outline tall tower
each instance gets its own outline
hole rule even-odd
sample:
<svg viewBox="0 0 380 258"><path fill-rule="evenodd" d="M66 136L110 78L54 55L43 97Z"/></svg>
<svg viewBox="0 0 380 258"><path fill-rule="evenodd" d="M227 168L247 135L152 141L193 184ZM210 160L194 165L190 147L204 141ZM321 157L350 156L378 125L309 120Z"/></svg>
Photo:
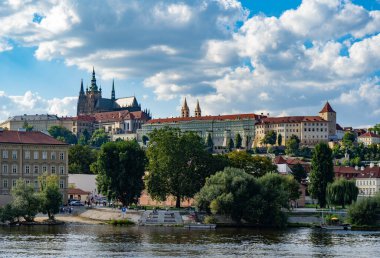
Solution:
<svg viewBox="0 0 380 258"><path fill-rule="evenodd" d="M186 98L185 97L183 105L181 109L181 117L189 117L189 108L187 104Z"/></svg>
<svg viewBox="0 0 380 258"><path fill-rule="evenodd" d="M92 92L98 92L98 88L96 82L94 67L93 68L91 83L90 90Z"/></svg>
<svg viewBox="0 0 380 258"><path fill-rule="evenodd" d="M197 104L195 110L195 117L201 117L201 109L199 104L199 100L197 100Z"/></svg>
<svg viewBox="0 0 380 258"><path fill-rule="evenodd" d="M333 110L328 101L327 101L325 105L321 111L319 112L319 116L325 120L328 121L328 131L329 137L336 135L336 112Z"/></svg>
<svg viewBox="0 0 380 258"><path fill-rule="evenodd" d="M77 115L78 115L84 112L85 107L86 103L86 98L83 85L83 79L81 79L81 83L79 95L77 105Z"/></svg>
<svg viewBox="0 0 380 258"><path fill-rule="evenodd" d="M112 83L111 99L113 101L115 101L115 92L114 83L114 79Z"/></svg>

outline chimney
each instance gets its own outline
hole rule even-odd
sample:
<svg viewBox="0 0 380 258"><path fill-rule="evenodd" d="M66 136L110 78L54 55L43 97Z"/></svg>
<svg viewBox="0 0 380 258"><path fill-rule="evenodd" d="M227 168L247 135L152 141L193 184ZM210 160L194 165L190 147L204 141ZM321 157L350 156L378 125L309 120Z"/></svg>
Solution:
<svg viewBox="0 0 380 258"><path fill-rule="evenodd" d="M355 166L355 170L358 170L359 169L358 166Z"/></svg>
<svg viewBox="0 0 380 258"><path fill-rule="evenodd" d="M361 166L361 171L364 171L364 166Z"/></svg>
<svg viewBox="0 0 380 258"><path fill-rule="evenodd" d="M374 167L374 163L371 162L370 164L370 168L373 168Z"/></svg>

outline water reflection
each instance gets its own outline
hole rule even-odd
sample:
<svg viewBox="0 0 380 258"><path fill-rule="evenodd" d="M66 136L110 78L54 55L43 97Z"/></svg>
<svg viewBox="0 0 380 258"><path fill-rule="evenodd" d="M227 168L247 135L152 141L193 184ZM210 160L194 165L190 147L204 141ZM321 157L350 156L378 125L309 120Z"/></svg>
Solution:
<svg viewBox="0 0 380 258"><path fill-rule="evenodd" d="M264 229L219 229L210 231L206 230L189 230L181 228L159 227L116 227L105 225L69 225L54 227L45 226L35 227L0 227L0 256L29 257L45 257L49 256L60 257L155 257L160 256L183 257L237 257L270 256L274 257L283 256L289 257L312 256L377 257L380 250L379 233L371 232L324 231L316 229L289 229L280 231Z"/></svg>

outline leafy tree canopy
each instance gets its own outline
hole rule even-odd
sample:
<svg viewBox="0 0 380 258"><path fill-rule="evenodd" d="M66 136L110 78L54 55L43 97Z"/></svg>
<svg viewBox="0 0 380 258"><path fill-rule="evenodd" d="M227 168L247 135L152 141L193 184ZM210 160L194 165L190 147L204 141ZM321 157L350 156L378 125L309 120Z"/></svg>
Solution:
<svg viewBox="0 0 380 258"><path fill-rule="evenodd" d="M100 147L103 146L101 145L110 141L109 135L103 130L105 129L98 129L94 131L89 141L90 145L94 147Z"/></svg>
<svg viewBox="0 0 380 258"><path fill-rule="evenodd" d="M309 191L313 197L318 199L320 207L325 207L326 203L326 192L327 184L334 180L334 175L332 157L332 152L326 143L320 143L315 146L312 158L311 165L310 180L309 187Z"/></svg>
<svg viewBox="0 0 380 258"><path fill-rule="evenodd" d="M101 193L109 197L113 196L114 197L125 205L136 203L138 200L144 187L143 178L147 161L145 153L136 141L120 141L118 142L110 142L103 144L100 150L96 164L94 167L97 173L96 179L98 188Z"/></svg>
<svg viewBox="0 0 380 258"><path fill-rule="evenodd" d="M217 171L218 167L210 164L214 164L213 156L208 152L203 139L196 134L191 132L182 133L178 129L168 128L164 128L159 130L154 130L150 135L150 141L148 145L147 154L149 161L149 173L146 178L146 185L149 193L154 199L161 200L165 200L170 194L176 198L176 207L179 207L181 199L186 198L192 198L197 191L203 186L206 178Z"/></svg>
<svg viewBox="0 0 380 258"><path fill-rule="evenodd" d="M51 126L48 130L49 134L53 137L68 144L75 144L77 143L77 139L76 137L71 131L64 127L60 126Z"/></svg>
<svg viewBox="0 0 380 258"><path fill-rule="evenodd" d="M230 166L237 168L244 169L245 172L252 175L256 177L260 177L268 173L277 172L277 167L272 162L270 158L256 155L254 156L244 151L234 151L227 154L229 161Z"/></svg>
<svg viewBox="0 0 380 258"><path fill-rule="evenodd" d="M41 203L40 211L48 214L49 219L54 220L54 214L57 214L59 211L59 209L63 202L63 197L60 191L58 182L59 178L55 175L47 175L46 174L39 176L40 191L39 195Z"/></svg>
<svg viewBox="0 0 380 258"><path fill-rule="evenodd" d="M91 149L89 146L85 145L73 145L75 146L70 146L69 151L69 173L81 173L88 174L92 173L90 169L90 165L97 160L97 152L95 149Z"/></svg>
<svg viewBox="0 0 380 258"><path fill-rule="evenodd" d="M267 132L264 137L262 141L264 144L268 144L273 145L276 143L277 135L275 131L271 130L272 131Z"/></svg>
<svg viewBox="0 0 380 258"><path fill-rule="evenodd" d="M297 154L299 150L300 144L300 140L296 135L292 135L289 140L286 144L286 149L285 151L287 155L291 155L292 156L297 155Z"/></svg>
<svg viewBox="0 0 380 258"><path fill-rule="evenodd" d="M354 181L341 178L336 180L332 183L328 184L327 189L327 199L330 204L343 206L341 207L345 209L345 205L348 205L355 201L356 201L357 197L359 191Z"/></svg>

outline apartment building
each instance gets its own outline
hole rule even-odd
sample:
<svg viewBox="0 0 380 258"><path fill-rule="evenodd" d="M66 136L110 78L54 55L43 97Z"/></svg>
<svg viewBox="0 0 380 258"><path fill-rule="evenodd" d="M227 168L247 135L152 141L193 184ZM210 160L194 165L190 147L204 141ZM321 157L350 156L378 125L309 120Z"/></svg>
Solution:
<svg viewBox="0 0 380 258"><path fill-rule="evenodd" d="M11 201L11 190L16 184L17 179L23 178L27 184L31 184L37 192L39 188L38 177L44 173L51 175L57 175L59 178L59 186L64 197L64 202L67 202L68 170L68 145L53 138L41 132L10 131L0 129L0 205L3 205Z"/></svg>

